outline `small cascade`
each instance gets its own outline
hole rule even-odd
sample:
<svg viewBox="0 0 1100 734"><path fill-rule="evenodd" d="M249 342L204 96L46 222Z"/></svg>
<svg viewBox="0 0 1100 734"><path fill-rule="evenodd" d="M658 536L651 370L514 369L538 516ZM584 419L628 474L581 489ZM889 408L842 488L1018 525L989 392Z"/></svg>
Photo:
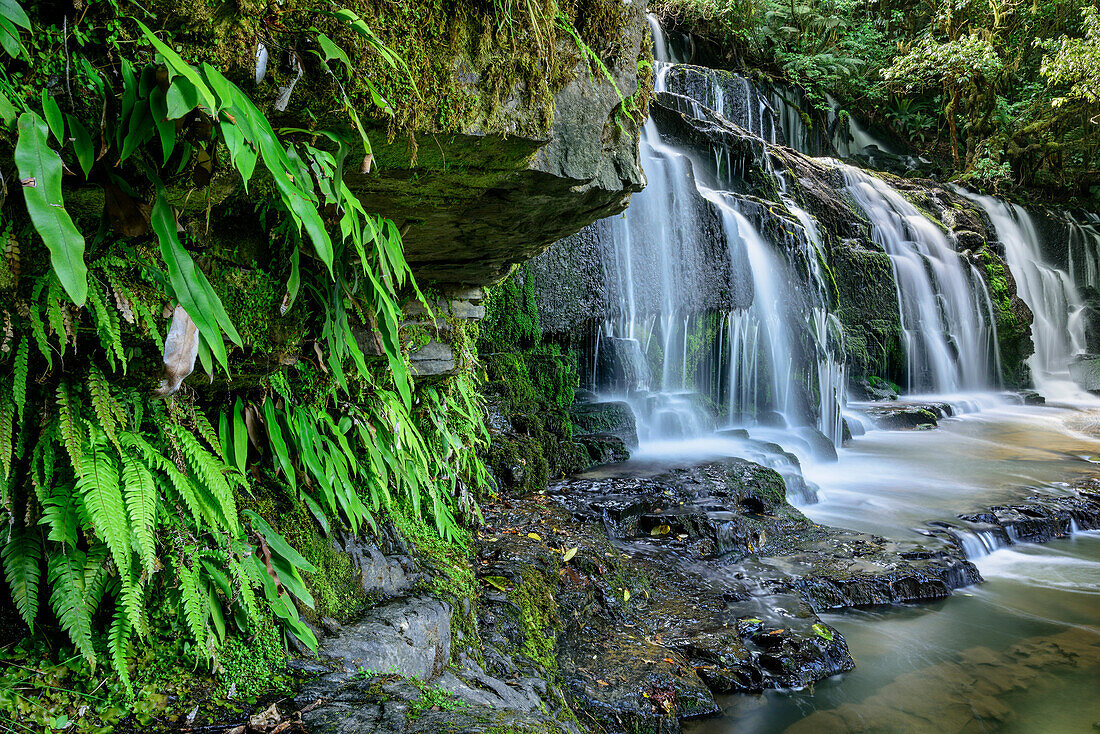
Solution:
<svg viewBox="0 0 1100 734"><path fill-rule="evenodd" d="M889 255L894 273L908 366L908 387L910 391L949 394L995 387L994 370L999 361L992 304L981 275L960 257L940 228L887 183L850 165L837 163L843 173L847 189L871 222L872 237Z"/></svg>
<svg viewBox="0 0 1100 734"><path fill-rule="evenodd" d="M983 557L1003 548L1013 545L1015 541L1010 538L1010 534L998 526L980 527L973 526L967 527L950 526L945 529L958 546L962 549L966 557L971 560Z"/></svg>
<svg viewBox="0 0 1100 734"><path fill-rule="evenodd" d="M960 191L983 208L991 219L999 239L1005 249L1007 263L1016 282L1017 292L1033 312L1032 339L1036 350L1028 361L1036 389L1050 399L1078 402L1096 402L1095 398L1079 388L1070 377L1069 366L1071 358L1086 351L1084 325L1080 316L1084 306L1084 301L1071 275L1047 263L1042 253L1040 238L1030 215L1022 207L987 196ZM1071 246L1069 263L1073 263Z"/></svg>
<svg viewBox="0 0 1100 734"><path fill-rule="evenodd" d="M1072 282L1078 285L1100 290L1100 215L1093 213L1085 213L1082 220L1067 214L1070 229L1068 247L1068 275Z"/></svg>

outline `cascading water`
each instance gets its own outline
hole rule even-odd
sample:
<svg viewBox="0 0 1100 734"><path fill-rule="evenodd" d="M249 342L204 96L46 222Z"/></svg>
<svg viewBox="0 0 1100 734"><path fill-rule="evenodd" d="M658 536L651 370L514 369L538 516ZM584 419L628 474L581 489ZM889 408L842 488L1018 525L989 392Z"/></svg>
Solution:
<svg viewBox="0 0 1100 734"><path fill-rule="evenodd" d="M961 191L966 196L980 205L990 217L1000 241L1004 245L1007 263L1016 282L1017 292L1034 314L1032 335L1035 351L1028 361L1036 389L1047 398L1065 401L1095 403L1097 399L1078 387L1069 376L1069 363L1074 356L1085 351L1084 325L1080 316L1085 303L1071 275L1047 263L1042 255L1040 238L1030 215L1022 207L990 197Z"/></svg>
<svg viewBox="0 0 1100 734"><path fill-rule="evenodd" d="M974 266L965 264L941 230L898 192L883 181L847 164L838 163L845 179L846 188L871 222L872 237L889 255L894 273L908 367L908 389L946 395L995 387L994 366L1000 372L992 304L982 278Z"/></svg>
<svg viewBox="0 0 1100 734"><path fill-rule="evenodd" d="M802 278L782 251L763 237L737 195L723 190L721 179L712 187L695 180L709 169L689 151L663 142L656 121L649 119L642 132L641 155L649 184L622 218L611 220L609 241L611 280L618 299L616 314L601 330L598 349L615 351L633 364L628 371L637 378L632 384L618 386L636 410L641 440L694 435L713 427L697 409L704 401L691 392L701 393L726 413L725 423L739 427L763 420L770 426L798 428L811 425L812 417L834 446L840 446L843 430L841 415L845 378L842 362L843 340L838 321L828 313L824 282L818 262L820 244L814 219L787 199L797 221L784 220L805 233L787 245L801 250L796 260L807 265ZM669 92L669 74L676 68L676 91L690 91L691 96L676 94L675 101L699 119L711 114L745 123L763 141L777 139L776 115L767 98L745 79L732 74L710 75L694 68L674 67L660 27L651 19L657 58L655 92ZM712 156L718 177L735 175L738 169L730 149L715 145ZM815 406L807 406L806 391L796 386L800 370L807 372L817 398ZM719 306L702 307L701 293L722 290ZM813 345L810 359L802 358L798 346L802 334ZM789 295L796 291L806 293L802 310Z"/></svg>

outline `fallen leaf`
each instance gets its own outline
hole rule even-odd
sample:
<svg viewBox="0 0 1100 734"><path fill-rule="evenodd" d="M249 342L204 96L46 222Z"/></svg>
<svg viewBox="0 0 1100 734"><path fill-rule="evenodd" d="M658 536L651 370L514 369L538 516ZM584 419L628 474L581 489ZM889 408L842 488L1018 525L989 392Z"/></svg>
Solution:
<svg viewBox="0 0 1100 734"><path fill-rule="evenodd" d="M531 532L527 534L527 537L534 540L538 541L542 540L541 536L536 533Z"/></svg>
<svg viewBox="0 0 1100 734"><path fill-rule="evenodd" d="M506 592L511 583L507 578L499 576L488 576L483 578L484 581L494 587L501 591Z"/></svg>
<svg viewBox="0 0 1100 734"><path fill-rule="evenodd" d="M597 679L597 684L602 687L606 687L610 685L609 683L604 680L600 679L598 681Z"/></svg>
<svg viewBox="0 0 1100 734"><path fill-rule="evenodd" d="M668 525L663 524L655 527L650 531L650 536L656 536L665 535L669 533L671 529Z"/></svg>
<svg viewBox="0 0 1100 734"><path fill-rule="evenodd" d="M578 547L572 547L565 552L563 556L563 562L567 562L576 556L578 551Z"/></svg>

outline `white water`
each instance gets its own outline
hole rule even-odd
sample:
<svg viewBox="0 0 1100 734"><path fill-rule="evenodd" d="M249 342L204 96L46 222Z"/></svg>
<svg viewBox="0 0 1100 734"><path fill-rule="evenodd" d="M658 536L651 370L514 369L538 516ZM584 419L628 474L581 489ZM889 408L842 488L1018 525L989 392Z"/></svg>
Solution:
<svg viewBox="0 0 1100 734"><path fill-rule="evenodd" d="M1070 377L1068 366L1074 356L1085 351L1084 323L1081 318L1084 301L1071 275L1045 262L1040 245L1040 239L1030 215L1022 207L993 198L961 191L969 198L982 206L990 218L1005 249L1006 259L1016 284L1017 292L1034 314L1032 335L1035 351L1028 361L1036 389L1045 397L1062 402L1097 404L1100 400L1078 387Z"/></svg>
<svg viewBox="0 0 1100 734"><path fill-rule="evenodd" d="M908 387L911 392L929 392L940 394L989 389L997 384L999 371L995 325L991 302L982 279L973 266L961 259L942 230L897 191L881 180L850 165L837 163L844 175L847 189L871 222L871 236L889 255L894 273L908 368Z"/></svg>
<svg viewBox="0 0 1100 734"><path fill-rule="evenodd" d="M841 443L845 374L842 363L843 339L838 322L827 310L817 251L820 245L815 221L801 209L791 208L806 234L799 242L812 284L805 289L775 245L765 240L746 215L737 195L699 183L695 177L702 166L688 152L664 143L652 118L644 126L640 150L648 185L623 216L610 221L614 289L618 299L617 317L605 324L597 340L597 349L615 349L619 360L629 360L630 384L616 386L635 408L642 442L696 435L714 428L689 393L709 386L697 383L699 338L717 340L716 365L702 365L707 373L717 372L717 384L710 385L709 398L722 401L728 425L752 425L764 415L769 424L801 429L815 413L818 427L836 447ZM730 75L722 78L700 77L701 94L687 106L701 117L707 104L721 116L734 115L727 87L745 94L739 101L750 128L775 140L775 115L766 98L744 79ZM752 289L734 300L752 304L715 314L699 309L699 296L714 276L713 232L704 231L700 213L708 201L717 213L733 281L747 269L748 281L742 285L731 281L722 287ZM809 362L818 403L812 411L794 385L800 361L795 352L796 334L803 331L813 339L815 351ZM656 91L667 91L671 57L660 27L650 18L655 41ZM808 290L815 305L801 315L790 306L792 289ZM728 148L712 152L719 173L729 175L733 166ZM709 320L716 320L714 333L708 332Z"/></svg>

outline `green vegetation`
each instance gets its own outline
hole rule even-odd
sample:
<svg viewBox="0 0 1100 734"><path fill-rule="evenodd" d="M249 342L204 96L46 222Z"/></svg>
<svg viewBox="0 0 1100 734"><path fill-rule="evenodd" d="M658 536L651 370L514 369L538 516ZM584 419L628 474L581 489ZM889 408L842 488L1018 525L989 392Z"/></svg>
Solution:
<svg viewBox="0 0 1100 734"><path fill-rule="evenodd" d="M1081 2L978 2L965 4L903 0L874 4L853 0L821 0L804 4L777 0L656 0L654 9L698 36L710 51L729 63L738 60L801 87L823 109L829 94L840 101L844 109L885 129L968 184L998 193L1021 185L1046 198L1100 201L1100 19L1094 7Z"/></svg>
<svg viewBox="0 0 1100 734"><path fill-rule="evenodd" d="M481 326L478 349L488 379L484 389L492 406L508 419L513 430L493 437L487 459L496 479L505 488L520 494L543 489L549 479L585 468L589 461L586 450L572 440L573 427L566 409L572 404L579 382L576 352L563 352L559 344L542 341L533 276L526 267L519 267L513 275L491 291L486 304L486 316Z"/></svg>
<svg viewBox="0 0 1100 734"><path fill-rule="evenodd" d="M371 77L355 76L351 48L406 76L407 67L352 9L302 7L293 17L302 48L331 78L329 128L302 114L303 128L272 125L273 99L248 95L219 69L226 46L195 50L149 12L138 18L114 0L87 3L79 19L61 19L44 3L0 2L0 138L5 172L17 169L22 186L9 180L2 206L0 278L0 554L5 588L27 640L6 652L0 711L27 725L107 727L129 712L141 719L167 702L164 692L255 695L274 684L288 639L317 645L307 619L348 616L363 601L349 563L332 549L331 532L374 532L385 518L402 516L404 529L460 545L488 478L477 451L488 441L472 376L415 385L407 363L401 311L410 299L429 307L412 278L395 223L367 211L342 180L346 169L370 170L372 151L350 83L385 116L389 103Z"/></svg>

